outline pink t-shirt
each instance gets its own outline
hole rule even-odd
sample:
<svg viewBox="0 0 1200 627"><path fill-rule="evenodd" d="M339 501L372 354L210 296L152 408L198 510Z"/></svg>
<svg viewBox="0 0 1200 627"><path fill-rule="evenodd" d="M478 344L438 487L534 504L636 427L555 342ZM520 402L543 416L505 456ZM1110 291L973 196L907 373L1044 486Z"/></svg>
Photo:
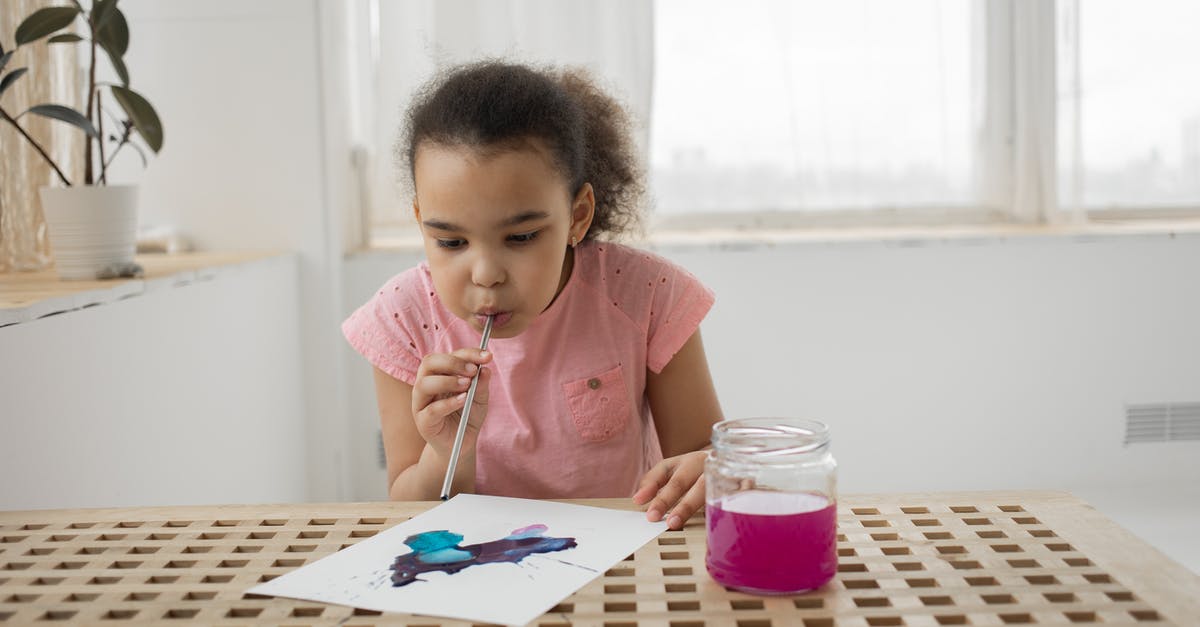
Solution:
<svg viewBox="0 0 1200 627"><path fill-rule="evenodd" d="M617 244L591 241L578 245L571 277L555 301L520 336L489 341L494 358L487 416L478 439L476 461L476 492L487 494L536 498L622 497L631 495L642 475L663 458L645 391L647 369L658 373L696 330L715 300L711 291L685 270L656 255ZM438 299L426 262L389 280L377 295L353 313L341 326L349 343L379 369L412 385L423 355L479 345L480 333L449 312Z"/></svg>

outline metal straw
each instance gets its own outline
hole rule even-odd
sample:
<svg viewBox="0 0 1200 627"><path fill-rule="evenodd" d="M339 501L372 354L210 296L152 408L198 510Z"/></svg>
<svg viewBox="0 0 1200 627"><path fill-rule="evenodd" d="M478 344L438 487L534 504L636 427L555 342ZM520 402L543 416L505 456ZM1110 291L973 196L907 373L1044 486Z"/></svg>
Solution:
<svg viewBox="0 0 1200 627"><path fill-rule="evenodd" d="M451 485L460 454L469 419L470 412L472 407L480 372L478 369L471 381L466 395L465 404L460 415L460 419L448 466L442 488L440 498L444 501L448 499L450 495ZM495 315L488 315L484 328L480 346L480 350L486 350Z"/></svg>

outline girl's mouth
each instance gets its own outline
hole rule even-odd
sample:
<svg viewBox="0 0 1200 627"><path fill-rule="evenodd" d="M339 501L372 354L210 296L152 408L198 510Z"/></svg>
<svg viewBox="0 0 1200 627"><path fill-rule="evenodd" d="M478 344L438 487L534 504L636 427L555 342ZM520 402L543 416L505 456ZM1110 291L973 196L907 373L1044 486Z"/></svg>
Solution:
<svg viewBox="0 0 1200 627"><path fill-rule="evenodd" d="M494 329L504 327L512 317L512 312L491 312L494 317L493 324ZM488 314L484 313L475 313L474 317L480 328L483 328L487 321Z"/></svg>

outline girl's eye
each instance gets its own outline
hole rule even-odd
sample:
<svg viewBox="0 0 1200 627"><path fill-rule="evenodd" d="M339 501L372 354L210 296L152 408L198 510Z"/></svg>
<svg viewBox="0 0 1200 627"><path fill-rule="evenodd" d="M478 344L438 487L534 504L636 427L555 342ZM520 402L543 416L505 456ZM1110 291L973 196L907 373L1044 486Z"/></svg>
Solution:
<svg viewBox="0 0 1200 627"><path fill-rule="evenodd" d="M454 249L462 247L465 243L465 241L460 239L436 239L436 244L439 248Z"/></svg>
<svg viewBox="0 0 1200 627"><path fill-rule="evenodd" d="M532 232L511 235L507 238L511 242L519 244L523 244L531 242L537 237L540 231L534 231Z"/></svg>

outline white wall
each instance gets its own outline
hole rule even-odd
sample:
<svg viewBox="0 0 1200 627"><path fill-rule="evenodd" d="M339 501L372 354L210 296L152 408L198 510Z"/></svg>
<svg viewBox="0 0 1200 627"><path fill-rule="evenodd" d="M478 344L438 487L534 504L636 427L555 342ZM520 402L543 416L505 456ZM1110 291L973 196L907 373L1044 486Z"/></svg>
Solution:
<svg viewBox="0 0 1200 627"><path fill-rule="evenodd" d="M302 501L306 496L301 357L296 309L298 302L296 258L288 254L220 271L215 278L180 286L165 286L128 299L0 328L0 509L277 502Z"/></svg>
<svg viewBox="0 0 1200 627"><path fill-rule="evenodd" d="M1200 236L1130 235L1104 238L1054 236L928 241L788 244L778 246L673 248L658 251L690 269L717 292L717 304L701 328L714 377L726 416L796 415L826 420L832 427L842 489L849 492L1140 486L1156 488L1200 480L1200 442L1122 446L1124 403L1200 400ZM382 498L384 477L368 460L377 422L367 365L347 349L349 404L357 460L355 498ZM385 278L416 261L416 256L377 253L350 258L346 266L346 311L367 299Z"/></svg>

